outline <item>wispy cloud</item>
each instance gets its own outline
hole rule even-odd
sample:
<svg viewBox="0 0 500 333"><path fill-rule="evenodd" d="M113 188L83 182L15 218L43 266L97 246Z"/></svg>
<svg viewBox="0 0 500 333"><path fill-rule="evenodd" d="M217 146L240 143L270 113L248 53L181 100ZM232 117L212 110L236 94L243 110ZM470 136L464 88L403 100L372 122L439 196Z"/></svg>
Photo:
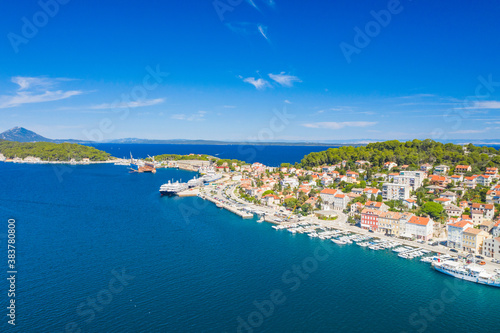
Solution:
<svg viewBox="0 0 500 333"><path fill-rule="evenodd" d="M106 109L129 108L133 108L150 106L160 104L164 102L166 100L163 98L158 98L156 99L146 99L137 101L125 102L105 103L88 107L88 109L92 109L97 110Z"/></svg>
<svg viewBox="0 0 500 333"><path fill-rule="evenodd" d="M288 104L292 104L292 102L288 100L284 100L284 103Z"/></svg>
<svg viewBox="0 0 500 333"><path fill-rule="evenodd" d="M500 101L476 101L473 106L463 108L466 109L500 109Z"/></svg>
<svg viewBox="0 0 500 333"><path fill-rule="evenodd" d="M252 77L244 78L241 76L240 77L243 81L252 85L258 90L262 90L266 88L266 87L270 87L270 86L269 82L261 78L255 79L257 78Z"/></svg>
<svg viewBox="0 0 500 333"><path fill-rule="evenodd" d="M52 90L53 87L64 81L69 81L73 79L61 78L33 77L26 77L16 76L11 79L12 82L19 86L14 95L4 95L0 96L0 108L7 108L16 107L25 104L40 103L61 100L84 93L79 90L70 90L66 91L60 90Z"/></svg>
<svg viewBox="0 0 500 333"><path fill-rule="evenodd" d="M492 129L489 127L486 128L474 130L473 129L461 130L451 132L449 133L456 134L471 134L484 133L489 131Z"/></svg>
<svg viewBox="0 0 500 333"><path fill-rule="evenodd" d="M377 124L377 122L358 121L356 122L323 122L307 123L302 125L302 126L310 128L314 128L335 129L341 129L347 127L366 127L373 126Z"/></svg>
<svg viewBox="0 0 500 333"><path fill-rule="evenodd" d="M289 75L285 74L285 72L281 72L280 74L271 74L273 73L268 74L271 79L281 85L287 87L292 87L295 81L296 82L302 82L297 76Z"/></svg>
<svg viewBox="0 0 500 333"><path fill-rule="evenodd" d="M427 93L419 93L421 94L417 94L404 96L398 97L401 98L405 99L414 98L421 98L432 97L436 97L436 95Z"/></svg>
<svg viewBox="0 0 500 333"><path fill-rule="evenodd" d="M183 114L175 114L171 116L171 119L189 121L204 121L205 119L205 115L209 112L205 111L198 111L197 113L189 115Z"/></svg>
<svg viewBox="0 0 500 333"><path fill-rule="evenodd" d="M268 41L270 41L267 34L268 27L265 25L260 23L242 22L234 22L230 23L226 23L225 26L233 32L238 34L247 36L254 35L258 35L264 37Z"/></svg>
<svg viewBox="0 0 500 333"><path fill-rule="evenodd" d="M263 37L268 41L269 41L269 39L267 35L267 30L268 30L267 26L262 25L258 25L258 30Z"/></svg>

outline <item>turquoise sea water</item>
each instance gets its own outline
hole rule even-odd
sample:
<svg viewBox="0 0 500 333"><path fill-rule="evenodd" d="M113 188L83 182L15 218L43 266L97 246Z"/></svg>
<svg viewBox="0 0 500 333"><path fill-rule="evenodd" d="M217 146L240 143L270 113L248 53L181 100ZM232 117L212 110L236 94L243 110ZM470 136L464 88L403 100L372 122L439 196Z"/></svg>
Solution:
<svg viewBox="0 0 500 333"><path fill-rule="evenodd" d="M497 332L499 326L500 289L464 283L431 270L427 264L401 259L391 252L377 251L351 246L339 247L332 243L275 230L268 224L240 218L198 198L168 198L159 196L158 187L170 178L188 180L194 175L188 172L162 169L156 174L129 174L126 167L109 165L67 166L31 165L0 163L0 260L6 277L6 238L8 218L15 218L17 226L17 269L16 294L17 326L11 328L4 313L0 332L165 332L480 332ZM0 280L1 308L7 307L7 282L4 277Z"/></svg>

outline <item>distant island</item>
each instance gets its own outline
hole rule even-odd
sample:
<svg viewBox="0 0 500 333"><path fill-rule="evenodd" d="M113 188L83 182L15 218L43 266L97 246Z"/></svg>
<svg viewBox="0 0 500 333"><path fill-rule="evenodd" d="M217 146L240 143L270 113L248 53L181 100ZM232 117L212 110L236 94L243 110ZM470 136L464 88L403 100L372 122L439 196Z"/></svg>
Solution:
<svg viewBox="0 0 500 333"><path fill-rule="evenodd" d="M154 139L126 138L100 141L69 139L50 139L42 136L34 132L22 127L15 127L0 133L0 139L11 141L24 142L43 142L93 144L164 144L179 145L240 145L263 146L318 146L333 147L352 146L357 147L379 142L381 140L368 139L341 139L314 141L301 140L297 141L237 141L204 140L200 139L196 140L182 139ZM500 139L475 140L463 139L456 139L452 140L447 140L446 142L462 145L471 143L477 145L500 145Z"/></svg>

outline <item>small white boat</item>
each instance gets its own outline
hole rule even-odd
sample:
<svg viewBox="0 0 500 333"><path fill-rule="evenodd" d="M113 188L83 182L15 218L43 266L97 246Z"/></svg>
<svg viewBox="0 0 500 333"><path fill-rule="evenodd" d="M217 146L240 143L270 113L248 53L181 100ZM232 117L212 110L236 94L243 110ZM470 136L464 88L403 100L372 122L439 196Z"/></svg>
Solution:
<svg viewBox="0 0 500 333"><path fill-rule="evenodd" d="M347 242L343 240L337 239L332 239L332 243L333 242L339 245L343 245L347 244Z"/></svg>

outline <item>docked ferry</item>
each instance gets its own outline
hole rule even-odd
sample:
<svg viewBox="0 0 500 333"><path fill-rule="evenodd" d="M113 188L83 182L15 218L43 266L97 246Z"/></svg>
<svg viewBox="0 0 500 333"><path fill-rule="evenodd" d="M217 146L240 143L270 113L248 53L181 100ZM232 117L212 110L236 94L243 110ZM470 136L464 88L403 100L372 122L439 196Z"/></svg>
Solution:
<svg viewBox="0 0 500 333"><path fill-rule="evenodd" d="M164 184L160 187L160 191L161 195L175 195L178 193L188 189L188 185L185 183L181 183L177 181L173 184L170 180L168 183Z"/></svg>
<svg viewBox="0 0 500 333"><path fill-rule="evenodd" d="M474 264L465 264L460 262L452 261L443 261L441 262L433 262L432 266L435 270L448 275L464 280L472 282L496 287L500 287L500 274L493 275L487 272L481 267Z"/></svg>

